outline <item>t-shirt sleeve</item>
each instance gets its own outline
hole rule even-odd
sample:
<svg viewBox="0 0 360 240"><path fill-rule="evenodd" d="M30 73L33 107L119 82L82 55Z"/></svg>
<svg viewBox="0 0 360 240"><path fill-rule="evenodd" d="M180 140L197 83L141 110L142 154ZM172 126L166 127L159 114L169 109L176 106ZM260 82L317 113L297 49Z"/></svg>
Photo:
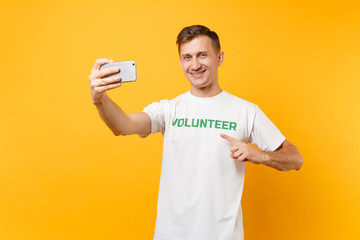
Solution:
<svg viewBox="0 0 360 240"><path fill-rule="evenodd" d="M147 113L150 117L151 121L151 133L155 133L160 132L163 134L164 134L165 128L165 106L167 102L167 100L163 100L161 101L152 103L144 108L143 112Z"/></svg>
<svg viewBox="0 0 360 240"><path fill-rule="evenodd" d="M264 113L257 105L254 116L253 125L250 135L250 143L257 146L260 149L264 151L274 151L283 143L286 138Z"/></svg>

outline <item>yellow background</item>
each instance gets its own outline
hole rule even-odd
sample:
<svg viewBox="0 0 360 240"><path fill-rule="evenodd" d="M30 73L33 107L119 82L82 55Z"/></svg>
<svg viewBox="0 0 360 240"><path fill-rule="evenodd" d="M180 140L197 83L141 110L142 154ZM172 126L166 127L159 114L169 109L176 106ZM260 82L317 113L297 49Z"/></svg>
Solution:
<svg viewBox="0 0 360 240"><path fill-rule="evenodd" d="M33 1L1 1L0 6L1 33L0 44L0 112L0 239L8 240L107 239L152 239L156 216L156 206L162 154L162 137L159 133L142 140L138 136L115 137L102 121L91 101L88 78L95 59L105 57L119 61L136 60L138 67L138 81L109 92L109 96L127 112L142 111L143 107L154 101L172 98L188 90L190 86L180 67L175 43L177 34L183 27L195 24L206 25L218 33L225 56L224 64L220 69L220 85L226 91L259 105L287 138L299 148L305 160L302 171L281 172L264 166L247 164L243 200L245 239L360 239L360 156L359 152L360 88L360 1L266 0L230 1L106 1Z"/></svg>

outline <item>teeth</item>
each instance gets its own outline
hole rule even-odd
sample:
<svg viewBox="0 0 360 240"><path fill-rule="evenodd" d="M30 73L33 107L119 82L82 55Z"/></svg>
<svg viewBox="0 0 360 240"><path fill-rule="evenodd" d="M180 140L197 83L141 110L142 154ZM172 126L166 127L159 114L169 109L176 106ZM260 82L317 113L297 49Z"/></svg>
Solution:
<svg viewBox="0 0 360 240"><path fill-rule="evenodd" d="M206 70L204 70L204 71L196 73L191 73L193 76L198 77L202 75Z"/></svg>

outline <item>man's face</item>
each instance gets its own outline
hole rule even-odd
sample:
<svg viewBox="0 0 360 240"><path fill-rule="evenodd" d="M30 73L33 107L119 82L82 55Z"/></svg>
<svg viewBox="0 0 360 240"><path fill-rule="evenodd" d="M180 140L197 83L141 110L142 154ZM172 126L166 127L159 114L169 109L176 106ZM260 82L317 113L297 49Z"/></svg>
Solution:
<svg viewBox="0 0 360 240"><path fill-rule="evenodd" d="M200 36L195 38L190 41L183 43L180 48L180 63L185 75L190 82L193 87L198 88L211 87L211 85L218 82L218 67L222 65L224 54L223 52L217 52L214 48L211 39L207 36Z"/></svg>

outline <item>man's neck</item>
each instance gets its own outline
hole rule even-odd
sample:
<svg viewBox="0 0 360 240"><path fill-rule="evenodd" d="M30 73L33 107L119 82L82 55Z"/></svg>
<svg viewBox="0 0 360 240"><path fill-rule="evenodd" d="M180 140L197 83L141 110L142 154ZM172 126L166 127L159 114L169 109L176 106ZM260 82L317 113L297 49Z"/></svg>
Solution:
<svg viewBox="0 0 360 240"><path fill-rule="evenodd" d="M192 86L190 92L193 96L200 97L212 97L217 95L222 92L222 90L219 85L211 87L197 88Z"/></svg>

